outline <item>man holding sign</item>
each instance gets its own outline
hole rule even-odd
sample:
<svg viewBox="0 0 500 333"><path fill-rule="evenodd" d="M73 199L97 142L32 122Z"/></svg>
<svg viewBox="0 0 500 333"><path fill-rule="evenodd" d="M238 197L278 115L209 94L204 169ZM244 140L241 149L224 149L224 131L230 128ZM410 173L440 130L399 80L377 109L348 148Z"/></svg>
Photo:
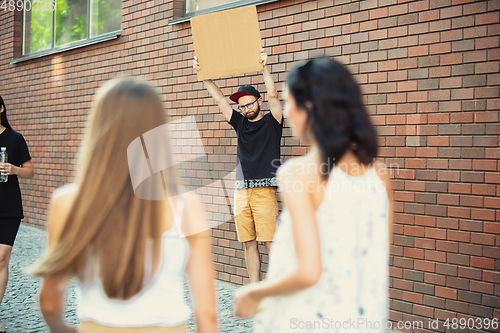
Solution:
<svg viewBox="0 0 500 333"><path fill-rule="evenodd" d="M255 282L260 281L260 259L257 242L264 242L268 254L271 247L279 211L275 192L276 182L276 171L280 164L280 144L283 127L283 112L276 88L267 66L267 55L262 49L258 62L263 65L263 74L268 97L268 103L271 112L264 115L261 110L263 99L260 94L253 86L247 85L241 86L236 93L229 96L230 100L238 104L237 111L231 108L228 100L212 80L204 80L205 87L216 101L227 122L232 125L237 134L237 162L235 187L235 221L239 241L245 243L245 255L250 281ZM201 70L198 60L195 56L193 68L197 71Z"/></svg>

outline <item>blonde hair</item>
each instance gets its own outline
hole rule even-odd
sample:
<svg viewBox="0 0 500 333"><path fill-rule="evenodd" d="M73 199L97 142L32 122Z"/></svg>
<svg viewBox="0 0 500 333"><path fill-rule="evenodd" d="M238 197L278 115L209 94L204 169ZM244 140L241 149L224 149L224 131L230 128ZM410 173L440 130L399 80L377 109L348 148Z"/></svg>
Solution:
<svg viewBox="0 0 500 333"><path fill-rule="evenodd" d="M106 295L111 298L128 299L138 293L144 286L146 275L153 276L158 266L161 246L161 234L165 227L165 220L171 227L173 219L172 212L167 201L140 200L134 193L128 166L127 149L131 142L146 132L165 123L164 111L158 94L145 82L137 79L119 78L107 82L98 92L89 117L88 131L83 142L76 182L78 186L71 209L60 234L48 251L47 255L32 273L41 276L64 274L75 274L81 279L88 275L86 269L90 260L95 259L99 264L99 275ZM168 173L164 174L165 182L169 188L164 188L172 196L177 189L175 178L170 167ZM152 260L151 270L147 273L146 268L148 260ZM148 242L152 242L151 249Z"/></svg>

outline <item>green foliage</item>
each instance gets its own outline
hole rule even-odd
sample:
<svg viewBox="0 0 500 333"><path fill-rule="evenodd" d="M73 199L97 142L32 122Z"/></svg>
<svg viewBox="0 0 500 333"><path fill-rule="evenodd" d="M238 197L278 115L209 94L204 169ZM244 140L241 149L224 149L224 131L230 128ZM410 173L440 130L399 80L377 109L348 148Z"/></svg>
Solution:
<svg viewBox="0 0 500 333"><path fill-rule="evenodd" d="M112 31L119 30L121 22L121 0L53 0L55 3L55 11L50 11L49 9L43 10L42 9L25 12L26 18L25 29L27 48L30 52L35 52L52 48L52 34L54 27L54 45L57 46L92 37ZM87 6L90 1L90 18L87 17ZM87 36L87 24L89 24L90 32L90 36ZM50 0L41 0L48 4Z"/></svg>
<svg viewBox="0 0 500 333"><path fill-rule="evenodd" d="M44 50L52 47L52 41L51 43L52 33L52 12L48 10L42 10L34 11L34 10L29 13L31 18L31 26L30 24L31 36L30 40L31 42L29 48L30 52L34 52Z"/></svg>
<svg viewBox="0 0 500 333"><path fill-rule="evenodd" d="M55 23L55 45L61 45L87 38L87 0L56 0Z"/></svg>
<svg viewBox="0 0 500 333"><path fill-rule="evenodd" d="M97 35L116 30L120 29L121 19L121 1L117 0L91 0L91 29L90 33L92 37Z"/></svg>

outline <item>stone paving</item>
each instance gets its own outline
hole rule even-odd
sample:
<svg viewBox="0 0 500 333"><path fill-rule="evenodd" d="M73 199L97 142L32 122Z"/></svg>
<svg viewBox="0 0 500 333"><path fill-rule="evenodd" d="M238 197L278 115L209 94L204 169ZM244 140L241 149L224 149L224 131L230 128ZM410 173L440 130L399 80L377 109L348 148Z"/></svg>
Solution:
<svg viewBox="0 0 500 333"><path fill-rule="evenodd" d="M36 261L44 253L46 244L46 232L30 226L21 225L11 256L9 280L5 296L0 307L0 318L5 325L8 333L29 333L48 332L38 306L38 291L41 279L24 274L24 269ZM233 294L237 287L217 280L216 285L219 302L219 319L221 332L248 333L252 332L252 323L248 320L238 320L232 316L233 310L232 306ZM75 280L70 285L67 294L67 304L65 314L65 319L68 323L78 325L75 307ZM195 332L194 321L191 317L189 324L191 332ZM186 299L190 300L186 289Z"/></svg>

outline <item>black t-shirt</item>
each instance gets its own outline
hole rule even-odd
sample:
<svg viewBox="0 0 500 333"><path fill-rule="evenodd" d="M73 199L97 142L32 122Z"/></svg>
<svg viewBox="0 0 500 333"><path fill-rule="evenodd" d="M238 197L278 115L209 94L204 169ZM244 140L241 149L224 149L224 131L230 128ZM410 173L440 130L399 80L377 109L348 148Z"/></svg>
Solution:
<svg viewBox="0 0 500 333"><path fill-rule="evenodd" d="M280 165L280 143L282 135L283 125L283 117L280 124L269 111L263 118L255 122L251 122L245 117L234 109L229 123L233 126L237 134L237 159L236 178L234 188L238 189L247 188L277 186L276 177L275 178L277 169Z"/></svg>
<svg viewBox="0 0 500 333"><path fill-rule="evenodd" d="M17 217L22 218L24 217L23 212L21 194L17 175L8 175L8 182L0 182L0 217ZM0 135L0 147L7 147L8 163L18 167L31 159L26 141L21 134L11 129L7 129L2 133Z"/></svg>

